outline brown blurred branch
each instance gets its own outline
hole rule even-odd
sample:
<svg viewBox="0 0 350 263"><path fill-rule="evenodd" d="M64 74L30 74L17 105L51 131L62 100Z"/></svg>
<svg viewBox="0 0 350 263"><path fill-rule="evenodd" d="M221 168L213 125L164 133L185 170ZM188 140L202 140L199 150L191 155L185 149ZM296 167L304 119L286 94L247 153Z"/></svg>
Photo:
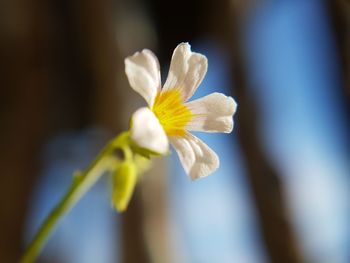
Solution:
<svg viewBox="0 0 350 263"><path fill-rule="evenodd" d="M206 13L203 29L207 28L207 34L211 34L226 44L230 59L233 93L239 105L236 120L235 132L238 138L246 165L248 179L250 183L254 202L258 212L258 220L269 259L275 263L295 263L302 262L302 258L289 218L287 203L285 199L283 185L277 171L268 158L259 139L259 128L258 124L260 119L258 100L254 96L249 90L244 55L246 51L242 45L242 35L241 28L246 17L259 1L233 1L228 0L218 2L214 6L208 1L202 6Z"/></svg>
<svg viewBox="0 0 350 263"><path fill-rule="evenodd" d="M79 34L78 44L83 55L82 66L85 72L86 84L90 86L92 90L92 95L90 99L91 107L92 122L103 126L113 131L118 132L128 128L123 115L125 111L124 105L132 100L122 90L127 87L125 81L123 59L119 51L116 41L116 27L115 23L116 7L111 0L97 1L90 0L88 1L76 1L73 10L76 29ZM121 258L123 263L142 262L149 263L149 257L147 253L143 229L144 215L144 210L142 200L138 191L137 191L131 202L129 207L125 213L121 215Z"/></svg>
<svg viewBox="0 0 350 263"><path fill-rule="evenodd" d="M37 154L44 139L47 100L48 96L46 88L51 73L47 70L48 61L46 59L47 52L46 45L48 38L46 27L47 17L40 12L48 7L43 3L40 7L36 1L31 2L20 0L14 1L4 1L0 3L0 10L3 11L0 21L0 62L1 76L0 80L1 94L1 100L0 159L0 215L0 262L16 262L21 251L23 223L27 207L28 197L37 174L38 166ZM41 59L36 58L41 55Z"/></svg>
<svg viewBox="0 0 350 263"><path fill-rule="evenodd" d="M243 155L246 161L247 175L251 185L253 196L258 213L262 234L270 260L275 263L293 263L302 262L300 253L289 218L287 205L284 194L284 188L277 170L273 166L266 154L259 138L259 124L260 117L258 100L249 91L245 67L244 52L246 51L242 46L240 27L242 18L240 14L246 13L241 9L246 7L242 4L233 6L232 11L227 17L231 17L227 22L229 25L228 45L230 53L233 85L233 91L240 106L237 116L237 120L236 131Z"/></svg>
<svg viewBox="0 0 350 263"><path fill-rule="evenodd" d="M140 192L136 191L134 195L126 212L122 216L122 227L121 231L122 237L122 261L120 262L127 263L143 262L147 263L150 262L149 255L147 254L146 247L143 230L144 213L143 209L143 205L141 199Z"/></svg>
<svg viewBox="0 0 350 263"><path fill-rule="evenodd" d="M231 62L234 66L232 68L233 73L236 78L233 91L237 100L241 106L236 120L236 131L242 152L246 162L247 174L252 190L253 197L258 213L258 217L263 238L271 262L279 263L280 262L293 263L302 262L301 257L290 222L283 187L279 175L267 158L258 136L258 132L259 128L257 124L259 117L257 103L247 89L245 82L240 59L236 54L232 53Z"/></svg>
<svg viewBox="0 0 350 263"><path fill-rule="evenodd" d="M341 62L344 88L344 92L348 100L348 104L350 107L350 2L345 0L328 0L327 3L328 9L330 16L331 22L331 26L335 35L338 54Z"/></svg>

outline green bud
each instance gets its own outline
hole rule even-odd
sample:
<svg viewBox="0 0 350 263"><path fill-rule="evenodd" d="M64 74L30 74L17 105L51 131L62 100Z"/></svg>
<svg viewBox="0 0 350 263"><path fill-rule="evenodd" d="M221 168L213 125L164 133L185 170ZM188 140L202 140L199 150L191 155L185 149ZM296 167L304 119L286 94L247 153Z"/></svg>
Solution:
<svg viewBox="0 0 350 263"><path fill-rule="evenodd" d="M137 180L137 170L134 162L126 160L126 161L122 162L113 175L113 183L112 202L114 207L120 212L125 211L129 203L133 193Z"/></svg>

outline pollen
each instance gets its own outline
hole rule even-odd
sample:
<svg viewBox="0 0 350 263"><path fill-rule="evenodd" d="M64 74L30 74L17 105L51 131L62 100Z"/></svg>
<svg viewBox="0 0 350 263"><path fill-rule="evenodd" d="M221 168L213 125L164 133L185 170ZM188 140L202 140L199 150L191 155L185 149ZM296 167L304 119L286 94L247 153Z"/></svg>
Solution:
<svg viewBox="0 0 350 263"><path fill-rule="evenodd" d="M185 131L185 127L188 123L193 117L193 114L185 104L178 89L170 89L172 90L162 91L158 93L153 106L152 110L159 120L163 128L168 136L184 136L186 132Z"/></svg>

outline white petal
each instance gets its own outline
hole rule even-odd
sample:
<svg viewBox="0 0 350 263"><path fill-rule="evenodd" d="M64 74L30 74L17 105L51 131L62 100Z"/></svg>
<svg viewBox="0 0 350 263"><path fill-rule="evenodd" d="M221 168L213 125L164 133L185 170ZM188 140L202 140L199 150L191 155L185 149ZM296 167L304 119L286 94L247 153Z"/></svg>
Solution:
<svg viewBox="0 0 350 263"><path fill-rule="evenodd" d="M184 137L170 137L170 141L174 147L179 156L179 158L186 172L193 180L204 177L214 172L219 166L219 159L215 152L212 150L204 143L198 138L193 135L189 133Z"/></svg>
<svg viewBox="0 0 350 263"><path fill-rule="evenodd" d="M145 49L141 52L137 52L132 56L125 58L125 71L129 81L131 87L143 97L147 102L151 108L153 104L158 91L160 90L161 83L160 76L160 69L158 60L156 56L149 50Z"/></svg>
<svg viewBox="0 0 350 263"><path fill-rule="evenodd" d="M164 154L168 152L169 148L169 144L168 139L163 128L160 123L158 119L150 109L145 107L139 109L133 114L132 119L132 124L130 130L130 134L131 138L136 144L142 148L148 149L152 151L156 152L160 154Z"/></svg>
<svg viewBox="0 0 350 263"><path fill-rule="evenodd" d="M217 132L230 133L233 128L233 116L236 110L237 105L233 98L225 95L221 93L213 93L211 94L196 100L195 100L185 104L191 111L195 116L190 122L187 126L186 129L194 131Z"/></svg>
<svg viewBox="0 0 350 263"><path fill-rule="evenodd" d="M164 90L171 89L179 89L184 101L187 101L194 93L199 85L202 81L207 71L208 66L207 62L207 58L203 55L198 53L192 52L188 43L180 43L176 48L173 53L169 71L167 79L164 85Z"/></svg>

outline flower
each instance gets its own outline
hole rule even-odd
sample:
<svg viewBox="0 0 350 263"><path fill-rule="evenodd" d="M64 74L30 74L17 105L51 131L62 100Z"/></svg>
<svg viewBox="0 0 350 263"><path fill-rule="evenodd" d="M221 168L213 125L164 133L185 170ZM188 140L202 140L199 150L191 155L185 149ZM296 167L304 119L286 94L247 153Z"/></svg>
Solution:
<svg viewBox="0 0 350 263"><path fill-rule="evenodd" d="M192 52L188 43L181 43L174 50L167 79L162 89L161 86L160 69L157 57L149 50L145 49L125 59L125 70L131 87L147 101L148 107L139 108L133 115L130 135L132 140L139 146L161 154L169 152L169 141L175 149L186 172L193 180L209 175L219 167L219 159L215 152L197 137L193 135L188 131L216 132L229 133L233 130L233 115L236 111L237 105L233 98L220 93L213 93L199 99L188 102L202 81L207 71L208 64L205 56L198 53Z"/></svg>

